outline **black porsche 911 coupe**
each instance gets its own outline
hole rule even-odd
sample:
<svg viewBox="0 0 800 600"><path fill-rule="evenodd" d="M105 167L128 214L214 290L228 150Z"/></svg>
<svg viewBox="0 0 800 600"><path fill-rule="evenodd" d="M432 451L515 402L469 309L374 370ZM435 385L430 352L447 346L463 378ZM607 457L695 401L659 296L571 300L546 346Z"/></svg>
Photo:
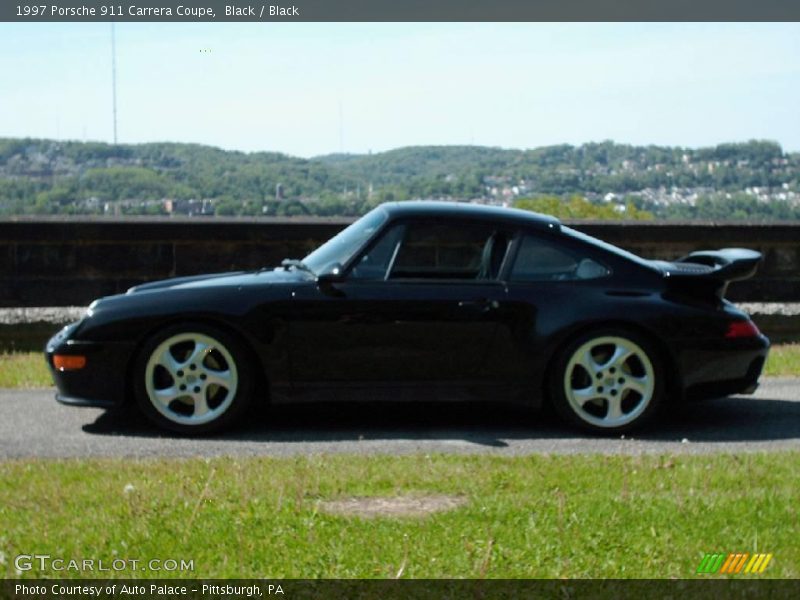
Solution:
<svg viewBox="0 0 800 600"><path fill-rule="evenodd" d="M674 262L646 260L562 225L556 218L513 209L438 202L405 202L380 205L300 261L287 259L279 268L177 278L138 285L126 293L93 301L83 319L64 328L47 343L46 356L58 389L57 399L66 404L111 407L134 401L156 424L182 433L207 432L232 424L252 402L295 402L307 400L444 400L476 397L498 401L518 401L537 406L548 401L562 417L584 429L615 434L645 424L665 403L754 391L770 345L746 314L723 298L729 282L753 276L762 255L743 248L696 252Z"/></svg>

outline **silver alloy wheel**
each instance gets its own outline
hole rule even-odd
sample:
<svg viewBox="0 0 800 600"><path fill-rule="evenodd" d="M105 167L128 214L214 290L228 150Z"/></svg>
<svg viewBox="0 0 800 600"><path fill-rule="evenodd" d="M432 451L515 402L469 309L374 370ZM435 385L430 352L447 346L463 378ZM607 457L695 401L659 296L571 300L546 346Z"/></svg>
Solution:
<svg viewBox="0 0 800 600"><path fill-rule="evenodd" d="M229 350L216 339L198 332L187 332L171 336L157 346L148 359L145 370L145 388L149 401L158 412L172 422L185 425L201 425L215 420L225 413L235 398L238 387L238 374L235 362Z"/></svg>
<svg viewBox="0 0 800 600"><path fill-rule="evenodd" d="M636 420L645 410L655 394L655 371L651 361L644 350L629 339L616 336L603 336L592 339L580 346L571 356L564 374L564 390L568 403L577 416L587 423L602 428L611 428L625 426Z"/></svg>

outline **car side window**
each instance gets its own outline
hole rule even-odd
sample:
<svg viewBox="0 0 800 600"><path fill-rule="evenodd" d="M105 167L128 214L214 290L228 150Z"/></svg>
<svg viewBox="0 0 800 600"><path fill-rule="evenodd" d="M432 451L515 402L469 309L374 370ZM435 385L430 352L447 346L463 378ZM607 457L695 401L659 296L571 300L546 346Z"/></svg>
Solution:
<svg viewBox="0 0 800 600"><path fill-rule="evenodd" d="M389 279L444 279L463 280L494 279L497 275L508 245L507 236L489 224L457 222L422 222L407 224L405 234L391 268Z"/></svg>
<svg viewBox="0 0 800 600"><path fill-rule="evenodd" d="M510 277L510 281L561 281L594 279L608 275L609 269L592 259L584 256L553 241L530 235L524 235L512 268Z"/></svg>
<svg viewBox="0 0 800 600"><path fill-rule="evenodd" d="M360 280L383 280L394 256L398 245L402 238L405 227L401 225L397 225L390 228L360 257L350 273L350 278Z"/></svg>

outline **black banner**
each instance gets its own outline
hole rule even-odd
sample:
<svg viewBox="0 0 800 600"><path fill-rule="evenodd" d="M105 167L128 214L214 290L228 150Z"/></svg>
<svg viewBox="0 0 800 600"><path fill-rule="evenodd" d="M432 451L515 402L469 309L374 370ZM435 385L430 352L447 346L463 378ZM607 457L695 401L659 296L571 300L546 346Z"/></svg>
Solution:
<svg viewBox="0 0 800 600"><path fill-rule="evenodd" d="M0 3L0 21L47 22L91 21L147 22L162 21L294 22L445 21L450 22L557 21L800 21L800 3L795 0L466 0L294 0L283 2L265 2L241 0L105 0L8 0Z"/></svg>
<svg viewBox="0 0 800 600"><path fill-rule="evenodd" d="M17 600L69 598L76 599L109 598L129 599L182 598L204 600L224 598L262 598L296 600L333 600L337 599L362 600L445 600L543 599L564 600L584 598L603 600L681 598L723 598L727 600L764 598L777 599L795 599L800 597L800 580L726 579L708 579L700 578L683 580L278 580L98 580L3 580L0 592L2 599Z"/></svg>

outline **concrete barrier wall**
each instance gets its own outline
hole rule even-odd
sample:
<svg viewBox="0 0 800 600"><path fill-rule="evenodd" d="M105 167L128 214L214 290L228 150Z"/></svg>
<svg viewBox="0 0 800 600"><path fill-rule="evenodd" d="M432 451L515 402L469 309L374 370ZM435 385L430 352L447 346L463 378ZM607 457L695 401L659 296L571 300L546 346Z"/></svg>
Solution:
<svg viewBox="0 0 800 600"><path fill-rule="evenodd" d="M83 218L48 218L0 220L0 306L51 306L84 305L96 297L122 292L130 286L147 281L174 276L276 265L285 257L301 257L349 223L351 219L250 219L158 218L93 219ZM746 247L760 250L766 257L756 278L730 286L729 297L737 301L768 302L800 301L800 223L755 224L709 223L571 222L575 228L649 258L673 259L694 250L727 247Z"/></svg>

